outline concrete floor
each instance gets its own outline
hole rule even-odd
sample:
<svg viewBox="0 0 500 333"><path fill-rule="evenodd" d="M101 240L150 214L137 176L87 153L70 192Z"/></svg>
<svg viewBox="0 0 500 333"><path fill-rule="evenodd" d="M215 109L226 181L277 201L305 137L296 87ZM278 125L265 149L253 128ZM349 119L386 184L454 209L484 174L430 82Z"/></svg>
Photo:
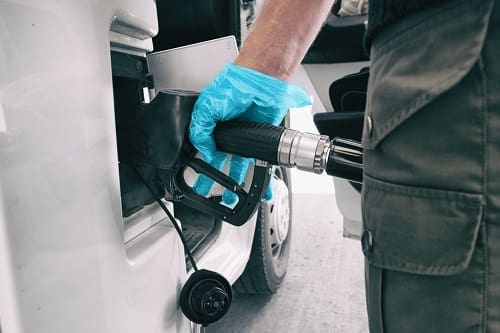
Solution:
<svg viewBox="0 0 500 333"><path fill-rule="evenodd" d="M326 194L306 194L294 193L292 247L287 275L279 291L271 297L235 295L230 311L221 321L208 327L207 332L212 333L337 333L359 333L368 332L365 307L363 261L359 241L342 238L342 217L336 207L334 197Z"/></svg>

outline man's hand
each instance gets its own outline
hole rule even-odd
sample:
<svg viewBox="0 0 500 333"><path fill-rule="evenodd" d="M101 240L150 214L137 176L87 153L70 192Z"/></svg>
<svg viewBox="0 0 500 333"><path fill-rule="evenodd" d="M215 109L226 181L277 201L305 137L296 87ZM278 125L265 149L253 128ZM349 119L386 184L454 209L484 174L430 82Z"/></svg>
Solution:
<svg viewBox="0 0 500 333"><path fill-rule="evenodd" d="M311 104L308 94L300 87L248 68L228 63L225 67L210 84L203 89L194 107L190 127L190 139L193 144L200 152L204 160L218 169L223 168L228 155L217 151L212 134L217 122L238 119L267 124L279 125L282 121L290 108L307 106ZM239 184L243 183L251 159L233 156L230 163L229 176ZM207 195L214 183L211 179L202 175L195 181L194 190L201 195ZM223 202L228 205L233 205L236 201L236 194L226 190L223 195ZM272 194L269 190L266 194L267 199L271 198Z"/></svg>

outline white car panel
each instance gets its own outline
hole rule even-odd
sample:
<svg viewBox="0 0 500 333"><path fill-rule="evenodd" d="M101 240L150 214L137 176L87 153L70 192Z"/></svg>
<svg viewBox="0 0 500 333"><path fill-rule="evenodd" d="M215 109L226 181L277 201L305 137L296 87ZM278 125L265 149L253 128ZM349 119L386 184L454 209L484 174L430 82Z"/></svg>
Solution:
<svg viewBox="0 0 500 333"><path fill-rule="evenodd" d="M0 266L0 311L2 330L9 333L34 332L41 333L78 332L189 332L190 326L177 307L178 294L186 275L183 248L173 228L165 223L158 223L126 243L121 209L110 59L110 25L118 18L127 23L127 28L138 32L135 36L128 30L119 43L123 47L132 41L131 51L143 54L152 48L148 38L158 30L154 0L75 1L19 1L0 1L0 101L3 123L0 135L0 241L2 248Z"/></svg>
<svg viewBox="0 0 500 333"><path fill-rule="evenodd" d="M330 100L329 93L329 87L332 82L346 75L357 72L362 68L368 66L369 62L351 62L349 63L321 64L305 64L304 67L324 107L327 111L332 112L333 110ZM338 208L343 216L343 236L358 239L361 235L362 224L361 211L361 197L359 192L355 190L351 184L347 180L334 177L335 197Z"/></svg>
<svg viewBox="0 0 500 333"><path fill-rule="evenodd" d="M349 182L344 179L334 177L333 181L336 193L335 197L337 204L337 206L343 217L343 233L344 237L358 239L361 237L362 229L361 200L361 195Z"/></svg>

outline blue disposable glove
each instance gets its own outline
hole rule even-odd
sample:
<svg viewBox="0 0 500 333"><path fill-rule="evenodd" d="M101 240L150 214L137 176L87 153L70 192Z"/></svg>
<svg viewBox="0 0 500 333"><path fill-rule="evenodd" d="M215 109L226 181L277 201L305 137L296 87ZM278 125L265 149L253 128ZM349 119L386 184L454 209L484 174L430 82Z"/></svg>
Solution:
<svg viewBox="0 0 500 333"><path fill-rule="evenodd" d="M306 92L298 86L248 68L228 63L210 84L203 89L194 107L190 127L190 139L192 143L200 152L204 160L220 170L226 162L227 154L216 151L216 147L212 134L217 122L235 119L245 120L260 123L279 125L282 121L290 108L307 106L311 104L310 98ZM242 183L252 159L232 156L229 169L229 176L235 180L238 184ZM208 177L202 175L195 181L194 190L201 195L207 196L214 182ZM223 194L223 203L227 205L235 205L237 197L233 192L226 190ZM272 199L271 185L266 193L266 200Z"/></svg>

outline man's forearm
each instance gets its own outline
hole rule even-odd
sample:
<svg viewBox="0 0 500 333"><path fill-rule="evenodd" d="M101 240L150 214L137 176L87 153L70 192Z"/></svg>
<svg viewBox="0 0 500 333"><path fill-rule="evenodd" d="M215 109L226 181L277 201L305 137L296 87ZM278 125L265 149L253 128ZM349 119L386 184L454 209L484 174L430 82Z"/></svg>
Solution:
<svg viewBox="0 0 500 333"><path fill-rule="evenodd" d="M284 80L288 80L296 70L321 27L335 0L268 0L255 24L252 32L248 37L243 46L235 64L251 68Z"/></svg>

